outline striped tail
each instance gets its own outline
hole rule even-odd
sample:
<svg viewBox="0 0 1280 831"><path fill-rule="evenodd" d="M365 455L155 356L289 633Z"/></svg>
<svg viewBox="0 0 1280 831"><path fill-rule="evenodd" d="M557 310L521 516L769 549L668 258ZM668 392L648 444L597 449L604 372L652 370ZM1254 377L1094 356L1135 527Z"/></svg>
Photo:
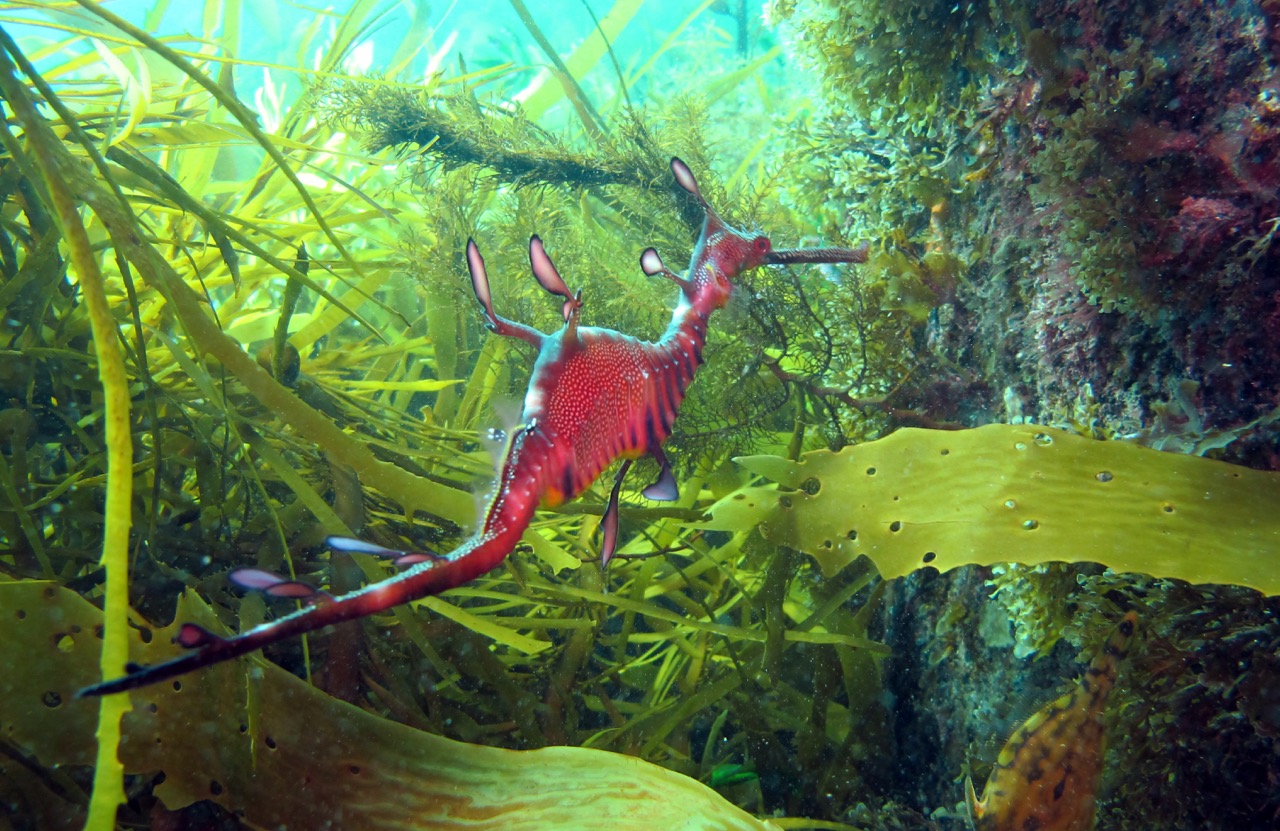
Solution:
<svg viewBox="0 0 1280 831"><path fill-rule="evenodd" d="M366 617L404 603L455 588L495 568L515 547L533 517L541 495L541 469L549 445L533 423L514 435L495 491L479 531L446 556L420 552L393 552L353 540L329 538L332 547L357 553L395 554L400 562L413 564L399 574L336 598L310 590L313 604L234 636L224 638L190 622L182 625L174 641L192 651L168 662L145 666L129 663L124 676L79 690L77 697L105 695L140 688L253 652L269 645L334 624ZM301 584L289 581L276 584L289 587L289 592L275 592L279 596L300 596L292 591ZM236 582L252 586L265 573L257 572ZM272 586L261 585L268 593L272 593Z"/></svg>
<svg viewBox="0 0 1280 831"><path fill-rule="evenodd" d="M1131 611L1124 616L1074 688L1035 713L1015 731L1001 751L985 787L982 800L978 799L971 779L966 776L965 799L976 831L1085 831L1093 827L1096 795L1100 783L1105 739L1102 716L1107 697L1115 685L1118 664L1125 658L1136 629L1137 615Z"/></svg>

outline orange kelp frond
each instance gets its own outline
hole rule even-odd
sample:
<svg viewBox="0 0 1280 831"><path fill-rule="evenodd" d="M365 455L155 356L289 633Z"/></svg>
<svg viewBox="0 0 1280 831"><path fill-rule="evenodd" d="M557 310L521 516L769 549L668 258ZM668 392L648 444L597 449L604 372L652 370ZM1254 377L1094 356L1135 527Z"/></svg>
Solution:
<svg viewBox="0 0 1280 831"><path fill-rule="evenodd" d="M1133 611L1126 614L1074 688L1037 712L1017 729L1001 751L984 790L983 798L978 801L971 779L966 778L966 800L977 831L1087 831L1093 827L1096 794L1100 780L1104 741L1102 717L1107 696L1115 684L1118 662L1124 658L1136 628L1137 615Z"/></svg>

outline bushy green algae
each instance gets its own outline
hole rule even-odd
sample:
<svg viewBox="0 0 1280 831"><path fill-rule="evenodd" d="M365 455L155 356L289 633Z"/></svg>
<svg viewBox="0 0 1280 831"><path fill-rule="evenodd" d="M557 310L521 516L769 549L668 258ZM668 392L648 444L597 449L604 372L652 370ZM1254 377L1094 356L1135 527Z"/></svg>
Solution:
<svg viewBox="0 0 1280 831"><path fill-rule="evenodd" d="M796 462L768 455L738 459L745 468L776 481L779 486L744 489L716 503L706 527L739 527L752 521L770 541L796 547L814 556L826 574L835 573L863 553L872 559L886 579L905 575L928 565L943 572L964 564L1068 562L1100 562L1117 571L1137 572L1199 583L1237 584L1272 594L1280 592L1280 571L1275 553L1280 536L1275 506L1280 503L1280 476L1195 457L1156 451L1121 442L1099 442L1047 427L997 424L964 431L900 430L886 438L833 453L819 450Z"/></svg>
<svg viewBox="0 0 1280 831"><path fill-rule="evenodd" d="M116 287L114 297L143 321L129 337L134 384L146 394L135 411L141 554L133 600L146 619L168 620L179 583L202 583L224 618L244 629L262 619L261 603L224 592L222 570L245 560L328 584L337 593L346 567L319 550L324 534L354 532L395 545L446 546L474 505L468 485L485 465L473 457L474 429L494 423L495 399L522 390L531 356L482 335L461 252L469 234L483 245L503 313L545 327L559 325L558 310L528 276L526 239L540 231L571 286L584 288L592 323L651 338L663 330L675 295L670 284L644 278L634 258L645 243L655 244L674 267L687 261L690 233L668 193L667 157L676 152L696 170L705 192L733 223L758 219L780 245L797 243L796 223L726 197L709 171L698 135L704 120L680 114L676 131L662 133L657 189L624 185L509 187L477 166L411 165L428 191L419 206L404 179L382 176L384 161L332 152L338 136L288 127L312 113L263 113L274 149L294 166L345 184L292 186L275 163L228 180L209 174L220 151L253 135L217 107L174 116L175 124L116 136L96 185L77 164L71 181L99 219L96 241L113 284L134 273L138 296ZM873 667L885 650L865 638L867 621L837 614L861 588L849 572L813 591L793 571L774 566L764 544L747 551L738 539L679 539L671 516L695 511L699 479L681 473L687 503L676 510L623 508L624 540L605 594L591 562L603 492L595 492L558 515L543 516L532 533L535 557L520 549L502 568L456 593L372 622L356 682L339 681L341 657L360 627L281 645L270 657L369 707L474 743L518 745L586 744L636 753L696 773L701 732L714 712L728 712L721 733L735 743L714 761L796 771L785 787L756 783L757 799L816 814L816 794L860 793L863 784L846 770L871 757L875 744L862 741L865 703L879 701ZM97 408L87 389L82 320L54 300L57 351L29 349L9 378L21 407L10 407L5 461L13 539L42 545L60 578L91 588L96 578L84 553L97 521ZM732 428L762 431L761 401L788 421L784 386L758 363L762 352L796 370L795 351L829 360L833 346L819 342L833 284L790 269L757 284L750 318L719 317L707 364L678 423L698 438L697 453L671 453L678 465L720 456ZM26 285L58 284L57 244L32 197L25 208L35 232L7 235L18 264L4 273L4 291L18 293L29 266L48 271ZM90 139L59 150L79 160L101 143L119 102L79 99ZM252 344L278 344L289 327L297 375ZM158 793L143 779L121 821L147 815ZM38 431L54 409L73 427L53 437ZM306 286L293 315L277 312L295 282ZM340 229L354 256L346 261L322 228ZM430 287L424 305L400 271L410 270ZM776 603L757 615L759 573ZM125 207L167 222L145 229ZM27 327L37 348L55 345L39 327ZM788 334L799 346L788 356L774 343ZM67 709L35 711L60 725ZM168 163L164 169L138 160L155 152ZM123 186L126 202L110 199L109 184ZM19 548L15 574L32 574ZM200 712L221 716L225 696ZM209 680L181 678L184 693ZM429 521L410 527L416 510ZM768 384L770 398L750 394Z"/></svg>

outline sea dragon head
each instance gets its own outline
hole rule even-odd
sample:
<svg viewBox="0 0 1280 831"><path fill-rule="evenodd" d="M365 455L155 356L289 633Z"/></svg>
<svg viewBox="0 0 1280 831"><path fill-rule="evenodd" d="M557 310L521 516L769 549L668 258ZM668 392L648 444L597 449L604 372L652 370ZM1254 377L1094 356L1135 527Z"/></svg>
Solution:
<svg viewBox="0 0 1280 831"><path fill-rule="evenodd" d="M672 157L671 169L677 183L702 206L705 219L691 259L688 279L680 278L665 267L654 249L646 249L641 258L641 265L646 274L668 276L680 285L688 302L704 316L724 306L732 294L735 279L744 272L762 265L814 263L861 263L866 261L868 248L865 243L856 249L834 247L828 248L774 249L769 238L761 234L748 234L725 223L703 196L689 167L681 159Z"/></svg>

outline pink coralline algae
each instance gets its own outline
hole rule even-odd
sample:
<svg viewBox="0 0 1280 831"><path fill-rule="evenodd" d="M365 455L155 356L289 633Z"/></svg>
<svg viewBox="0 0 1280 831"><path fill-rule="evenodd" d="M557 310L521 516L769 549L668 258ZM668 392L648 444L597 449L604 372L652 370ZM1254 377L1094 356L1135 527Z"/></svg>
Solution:
<svg viewBox="0 0 1280 831"><path fill-rule="evenodd" d="M1180 201L1180 211L1167 222L1164 235L1154 251L1142 263L1147 266L1161 265L1179 259L1197 259L1216 252L1222 245L1237 237L1254 223L1253 211L1224 198L1189 196Z"/></svg>

